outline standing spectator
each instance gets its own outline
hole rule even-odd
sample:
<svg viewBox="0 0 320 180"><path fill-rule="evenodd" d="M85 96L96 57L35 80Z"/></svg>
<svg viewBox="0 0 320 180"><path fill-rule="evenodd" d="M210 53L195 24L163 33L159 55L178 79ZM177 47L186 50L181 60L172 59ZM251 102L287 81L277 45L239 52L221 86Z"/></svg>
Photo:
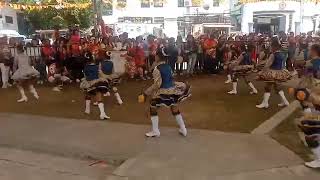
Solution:
<svg viewBox="0 0 320 180"><path fill-rule="evenodd" d="M294 70L293 67L294 58L296 50L296 40L293 32L290 32L288 39L288 54L287 69L291 71Z"/></svg>
<svg viewBox="0 0 320 180"><path fill-rule="evenodd" d="M195 66L197 59L197 46L194 37L192 35L188 35L186 44L185 53L187 54L188 60L188 64L187 73L188 75L192 75L194 71Z"/></svg>
<svg viewBox="0 0 320 180"><path fill-rule="evenodd" d="M197 49L197 57L196 68L198 72L201 72L203 70L204 62L204 53L203 46L204 38L201 36L198 41L197 43L196 41Z"/></svg>
<svg viewBox="0 0 320 180"><path fill-rule="evenodd" d="M151 70L150 66L151 68L153 64L155 61L156 53L157 49L157 45L155 41L155 37L153 35L149 35L147 38L148 44L149 55L148 59L149 63L148 66L149 64L149 71L151 71Z"/></svg>
<svg viewBox="0 0 320 180"><path fill-rule="evenodd" d="M178 55L182 57L184 57L184 50L185 48L182 36L180 34L177 36L176 45L178 49ZM183 62L178 62L176 70L179 76L183 71Z"/></svg>
<svg viewBox="0 0 320 180"><path fill-rule="evenodd" d="M305 62L308 58L308 42L306 36L306 34L302 34L301 38L300 36L299 45L299 55L302 51L303 53L304 57L303 55Z"/></svg>
<svg viewBox="0 0 320 180"><path fill-rule="evenodd" d="M216 50L216 58L214 62L215 69L215 73L218 73L220 71L221 65L223 62L225 49L226 43L226 37L227 36L223 35L219 38Z"/></svg>
<svg viewBox="0 0 320 180"><path fill-rule="evenodd" d="M175 40L174 38L170 38L168 44L167 48L166 49L168 50L166 50L168 57L168 63L170 66L172 70L172 72L175 72L175 65L177 61L178 55L178 49L175 44Z"/></svg>
<svg viewBox="0 0 320 180"><path fill-rule="evenodd" d="M206 73L208 73L212 74L216 73L217 69L217 68L214 62L215 62L216 56L216 50L217 42L214 38L214 37L213 33L211 36L204 41L205 58L204 65L204 69Z"/></svg>
<svg viewBox="0 0 320 180"><path fill-rule="evenodd" d="M40 76L37 83L39 84L43 84L47 79L46 63L44 58L41 56L40 57L35 54L34 59L34 67L40 74ZM31 48L33 48L35 53L36 51L38 52L42 55L42 50L39 46L39 39L36 38L38 37L34 37L31 42Z"/></svg>
<svg viewBox="0 0 320 180"><path fill-rule="evenodd" d="M9 85L9 77L10 67L12 64L12 59L9 47L7 43L7 37L2 37L0 40L0 66L2 81L2 88L7 88Z"/></svg>

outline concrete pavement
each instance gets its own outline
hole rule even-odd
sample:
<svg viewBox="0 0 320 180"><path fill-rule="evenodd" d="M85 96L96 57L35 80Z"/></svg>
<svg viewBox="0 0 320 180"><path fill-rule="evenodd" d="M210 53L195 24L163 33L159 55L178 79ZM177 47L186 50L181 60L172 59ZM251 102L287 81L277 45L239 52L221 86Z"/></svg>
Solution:
<svg viewBox="0 0 320 180"><path fill-rule="evenodd" d="M0 148L0 179L3 180L105 180L108 175L112 174L114 167L107 164L103 166L99 165L95 166L90 166L92 163L92 161L75 159L49 155L48 154L36 153L29 151L25 151L8 148Z"/></svg>
<svg viewBox="0 0 320 180"><path fill-rule="evenodd" d="M196 180L228 180L275 179L305 179L320 178L320 174L301 167L304 172L300 174L290 168L300 167L302 160L293 153L266 135L256 135L236 133L228 133L200 130L189 130L189 136L185 138L179 136L176 128L161 128L162 137L153 139L145 139L144 133L149 130L149 126L136 125L108 122L54 118L11 114L0 114L0 146L4 146L38 152L61 155L68 157L76 157L85 160L89 157L95 159L103 159L114 165L118 165L124 161L106 180L155 180Z"/></svg>

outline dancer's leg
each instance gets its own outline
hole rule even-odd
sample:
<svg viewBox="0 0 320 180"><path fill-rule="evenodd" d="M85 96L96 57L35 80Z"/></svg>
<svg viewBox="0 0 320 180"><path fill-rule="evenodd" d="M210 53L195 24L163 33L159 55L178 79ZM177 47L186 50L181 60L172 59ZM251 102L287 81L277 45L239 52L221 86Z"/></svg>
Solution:
<svg viewBox="0 0 320 180"><path fill-rule="evenodd" d="M238 76L236 75L234 75L232 81L232 90L228 92L228 94L235 95L237 94L237 88L238 80Z"/></svg>
<svg viewBox="0 0 320 180"><path fill-rule="evenodd" d="M158 125L159 123L159 117L157 112L157 108L153 106L150 106L150 114L152 126L152 130L149 132L145 134L148 137L160 137L160 133Z"/></svg>
<svg viewBox="0 0 320 180"><path fill-rule="evenodd" d="M269 106L269 99L271 95L271 89L273 85L273 83L271 82L266 82L265 88L265 92L264 94L262 103L258 105L256 105L256 107L261 109L264 108L268 108Z"/></svg>
<svg viewBox="0 0 320 180"><path fill-rule="evenodd" d="M28 100L27 96L25 94L24 87L23 89L23 84L21 83L19 83L18 82L17 87L21 95L21 98L18 100L16 101L20 103L21 102L27 102Z"/></svg>
<svg viewBox="0 0 320 180"><path fill-rule="evenodd" d="M285 96L284 92L281 87L280 84L274 83L274 88L276 92L278 92L279 95L281 99L281 103L277 105L280 107L288 106L289 104L289 103L286 97Z"/></svg>
<svg viewBox="0 0 320 180"><path fill-rule="evenodd" d="M172 114L175 118L177 123L179 126L179 133L184 136L187 136L187 129L186 129L184 121L182 116L177 105L173 105L175 106L171 106L171 110Z"/></svg>
<svg viewBox="0 0 320 180"><path fill-rule="evenodd" d="M102 94L101 92L97 92L96 95L96 99L98 103L98 105L100 112L100 119L102 120L106 119L110 119L110 117L106 115L105 110L104 104L102 100Z"/></svg>
<svg viewBox="0 0 320 180"><path fill-rule="evenodd" d="M306 136L306 141L308 145L311 149L311 150L315 156L315 160L314 161L305 163L306 166L312 168L320 168L320 146L319 141L320 143L320 137L315 135L316 136Z"/></svg>
<svg viewBox="0 0 320 180"><path fill-rule="evenodd" d="M39 96L32 82L30 82L29 85L29 90L32 95L33 93L33 96L37 99L39 99Z"/></svg>
<svg viewBox="0 0 320 180"><path fill-rule="evenodd" d="M243 76L243 78L250 88L251 89L250 94L257 94L258 92L254 85L253 84L248 78L247 76Z"/></svg>
<svg viewBox="0 0 320 180"><path fill-rule="evenodd" d="M91 107L90 109L91 105L91 96L89 94L85 94L85 112L86 114L90 114L91 110Z"/></svg>
<svg viewBox="0 0 320 180"><path fill-rule="evenodd" d="M115 87L113 87L114 95L116 99L118 104L121 105L123 104L123 102L119 93L118 94L118 89Z"/></svg>

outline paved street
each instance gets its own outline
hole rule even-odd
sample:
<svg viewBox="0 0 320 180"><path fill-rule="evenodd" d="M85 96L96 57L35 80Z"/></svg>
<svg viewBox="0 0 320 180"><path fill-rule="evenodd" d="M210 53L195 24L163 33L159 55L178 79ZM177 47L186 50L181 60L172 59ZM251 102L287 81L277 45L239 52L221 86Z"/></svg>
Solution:
<svg viewBox="0 0 320 180"><path fill-rule="evenodd" d="M121 123L67 119L11 114L0 114L0 146L21 149L10 151L5 148L4 154L0 152L1 166L5 171L0 173L4 177L15 180L19 178L19 173L33 180L37 178L44 179L48 176L70 179L74 178L83 179L103 179L111 180L115 179L126 180L156 179L181 180L197 179L210 180L214 179L223 180L279 179L319 179L320 173L303 167L301 159L296 155L267 136L236 133L229 133L201 130L190 130L187 138L180 137L175 128L161 128L162 134L161 138L151 139L144 139L144 132L148 130L149 126L125 124ZM102 167L88 167L92 159L105 160L109 166L105 169L99 169ZM50 161L58 159L54 156L62 158L61 162ZM118 166L111 176L114 166ZM23 155L26 151L32 155ZM39 162L37 156L43 157ZM69 173L60 173L60 171ZM42 160L47 158L50 160Z"/></svg>
<svg viewBox="0 0 320 180"><path fill-rule="evenodd" d="M114 167L108 164L103 166L99 165L93 166L89 166L94 162L76 159L55 156L41 153L36 153L29 151L25 151L8 148L0 148L0 179L3 180L70 180L105 180L107 176L111 174L114 169Z"/></svg>

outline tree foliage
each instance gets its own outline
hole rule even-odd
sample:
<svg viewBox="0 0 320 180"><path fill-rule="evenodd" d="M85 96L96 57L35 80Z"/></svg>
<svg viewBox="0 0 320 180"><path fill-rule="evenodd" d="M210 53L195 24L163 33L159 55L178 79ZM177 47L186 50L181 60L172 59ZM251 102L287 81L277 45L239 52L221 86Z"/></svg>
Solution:
<svg viewBox="0 0 320 180"><path fill-rule="evenodd" d="M92 14L93 14L91 9L80 9L74 8L62 9L58 9L51 7L47 7L49 8L39 9L27 10L25 13L27 19L34 29L52 29L56 26L60 26L61 28L65 28L69 26L70 25L78 24L81 28L89 28L92 23Z"/></svg>
<svg viewBox="0 0 320 180"><path fill-rule="evenodd" d="M89 28L92 23L93 13L91 8L84 9L72 8L61 8L61 9L50 6L49 7L40 9L33 9L25 10L24 13L28 22L32 27L31 29L35 30L40 29L52 29L57 26L59 26L62 28L66 28L70 25L78 24L82 28ZM12 3L27 4L54 4L52 5L58 4L56 0L11 0ZM76 4L77 3L86 3L91 1L89 0L63 0L63 2L72 3Z"/></svg>

